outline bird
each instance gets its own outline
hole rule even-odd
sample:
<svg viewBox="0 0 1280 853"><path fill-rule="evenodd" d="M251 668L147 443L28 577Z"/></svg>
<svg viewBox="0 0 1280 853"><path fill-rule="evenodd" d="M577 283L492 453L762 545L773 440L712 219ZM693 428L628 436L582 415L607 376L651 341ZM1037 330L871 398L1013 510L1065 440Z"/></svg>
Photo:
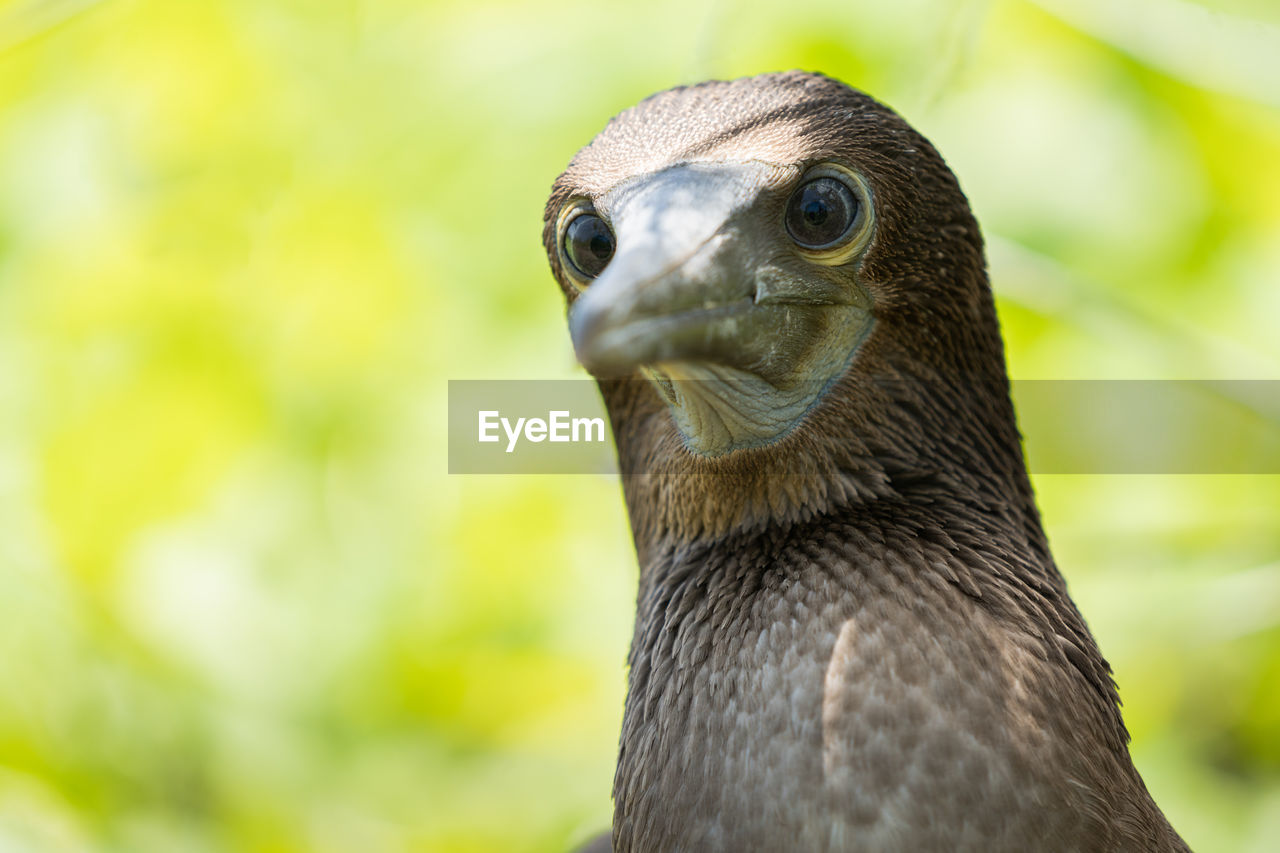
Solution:
<svg viewBox="0 0 1280 853"><path fill-rule="evenodd" d="M679 87L654 94L612 118L555 180L544 212L543 244L566 303L569 334L579 362L596 378L610 422L640 572L613 793L613 827L589 849L623 851L1187 851L1132 763L1113 675L1053 559L1025 464L979 225L954 174L934 146L892 109L831 76L793 70Z"/></svg>

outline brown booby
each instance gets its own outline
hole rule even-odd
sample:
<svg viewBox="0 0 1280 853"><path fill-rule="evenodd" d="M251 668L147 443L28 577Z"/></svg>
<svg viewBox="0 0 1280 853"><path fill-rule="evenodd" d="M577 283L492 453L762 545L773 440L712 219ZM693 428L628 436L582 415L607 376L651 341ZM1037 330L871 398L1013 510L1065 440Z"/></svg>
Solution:
<svg viewBox="0 0 1280 853"><path fill-rule="evenodd" d="M662 91L613 118L556 180L545 213L544 245L568 304L570 333L579 359L597 378L611 418L641 573L617 770L611 847L615 850L1185 851L1131 761L1112 674L1051 557L1024 462L979 228L955 178L933 146L888 107L824 75L790 72Z"/></svg>

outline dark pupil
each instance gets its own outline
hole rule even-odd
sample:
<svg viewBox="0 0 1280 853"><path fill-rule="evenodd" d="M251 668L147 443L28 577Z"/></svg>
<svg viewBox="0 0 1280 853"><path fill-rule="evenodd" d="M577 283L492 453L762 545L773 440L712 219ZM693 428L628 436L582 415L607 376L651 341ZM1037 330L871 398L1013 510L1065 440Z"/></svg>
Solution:
<svg viewBox="0 0 1280 853"><path fill-rule="evenodd" d="M828 215L828 209L825 203L817 199L806 201L803 208L803 215L806 225L813 227L820 226L826 219Z"/></svg>
<svg viewBox="0 0 1280 853"><path fill-rule="evenodd" d="M613 236L608 227L599 216L591 214L583 214L574 219L569 225L566 235L566 251L570 260L580 273L589 278L594 278L601 273L614 253L615 245Z"/></svg>
<svg viewBox="0 0 1280 853"><path fill-rule="evenodd" d="M612 241L607 235L601 234L595 234L590 238L589 248L592 255L601 260L607 260L611 255L613 250Z"/></svg>
<svg viewBox="0 0 1280 853"><path fill-rule="evenodd" d="M834 178L822 177L809 182L798 189L792 197L786 213L786 226L793 240L806 248L821 248L837 242L850 230L858 214L858 203L850 188Z"/></svg>

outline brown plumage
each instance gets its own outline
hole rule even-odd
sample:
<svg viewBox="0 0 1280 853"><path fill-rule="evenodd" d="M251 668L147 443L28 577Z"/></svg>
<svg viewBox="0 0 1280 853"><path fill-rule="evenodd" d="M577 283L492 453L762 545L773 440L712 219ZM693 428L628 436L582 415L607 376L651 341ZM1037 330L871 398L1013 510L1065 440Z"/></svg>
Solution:
<svg viewBox="0 0 1280 853"><path fill-rule="evenodd" d="M660 92L613 119L556 180L546 211L545 249L570 306L571 329L581 360L597 376L612 422L641 573L626 706L614 787L613 850L1186 850L1151 799L1131 762L1112 675L1050 555L1023 461L979 230L957 182L935 149L890 109L828 77L792 72ZM840 215L851 224L830 242L814 243Z"/></svg>

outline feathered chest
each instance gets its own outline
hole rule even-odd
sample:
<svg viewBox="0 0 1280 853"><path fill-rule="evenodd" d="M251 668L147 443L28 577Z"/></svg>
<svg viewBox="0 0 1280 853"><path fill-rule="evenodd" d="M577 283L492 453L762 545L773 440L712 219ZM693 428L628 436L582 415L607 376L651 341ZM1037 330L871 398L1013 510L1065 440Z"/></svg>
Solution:
<svg viewBox="0 0 1280 853"><path fill-rule="evenodd" d="M993 849L1042 847L1044 837L1076 838L1087 820L1065 803L1074 797L1068 778L1088 776L1064 765L1061 735L1075 723L1074 714L1046 700L1066 676L1033 637L1009 630L939 570L927 568L927 547L908 560L899 556L891 544L843 532L796 531L767 542L668 551L644 569L615 791L615 849L885 849Z"/></svg>

